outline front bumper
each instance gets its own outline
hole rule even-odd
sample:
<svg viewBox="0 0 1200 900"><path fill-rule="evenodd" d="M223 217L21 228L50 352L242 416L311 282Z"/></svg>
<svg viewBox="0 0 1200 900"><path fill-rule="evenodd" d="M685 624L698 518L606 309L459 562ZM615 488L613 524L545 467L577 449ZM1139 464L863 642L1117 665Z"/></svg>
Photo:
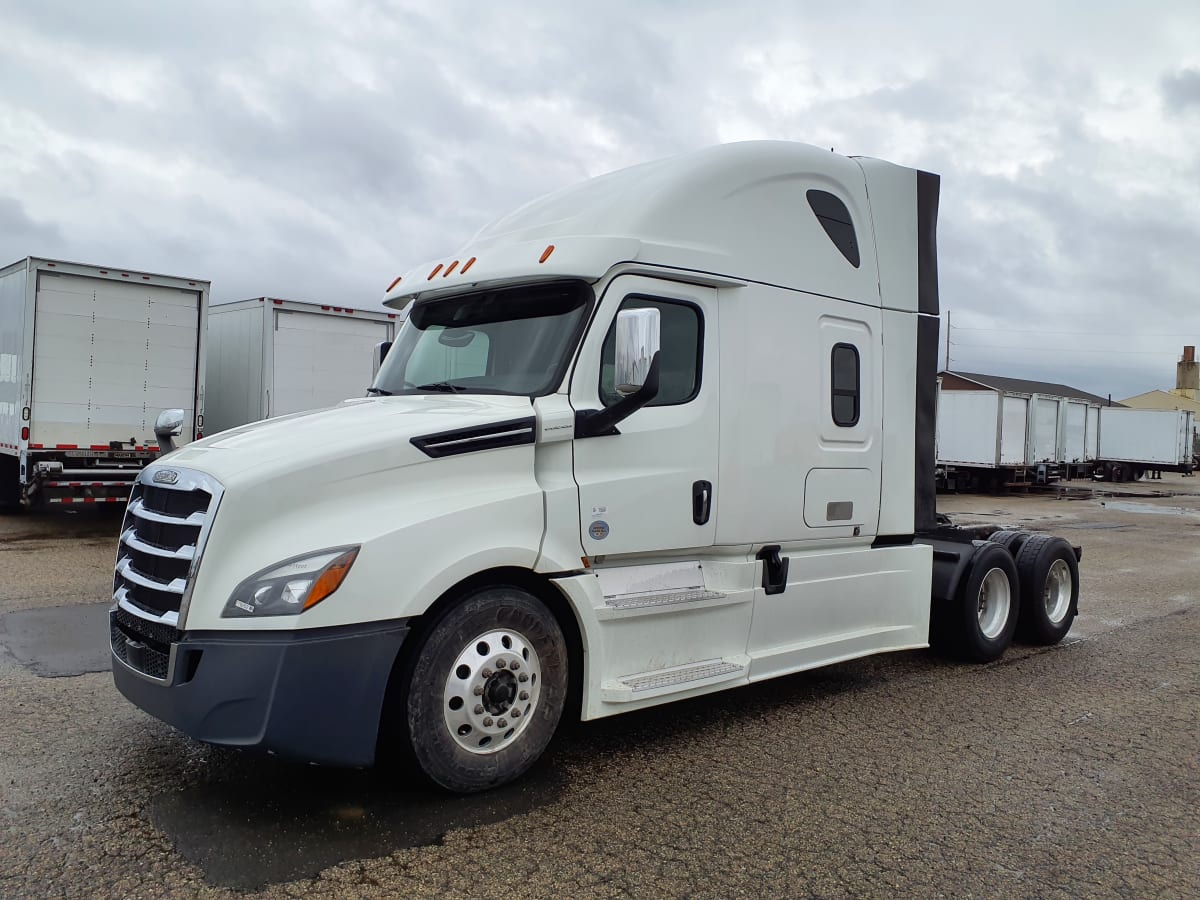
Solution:
<svg viewBox="0 0 1200 900"><path fill-rule="evenodd" d="M115 606L110 615L113 675L116 686L133 704L198 740L219 745L266 750L303 761L342 766L368 766L374 762L381 715L389 678L400 648L409 631L407 619L289 632L186 632L166 635L158 625L144 631L125 611Z"/></svg>

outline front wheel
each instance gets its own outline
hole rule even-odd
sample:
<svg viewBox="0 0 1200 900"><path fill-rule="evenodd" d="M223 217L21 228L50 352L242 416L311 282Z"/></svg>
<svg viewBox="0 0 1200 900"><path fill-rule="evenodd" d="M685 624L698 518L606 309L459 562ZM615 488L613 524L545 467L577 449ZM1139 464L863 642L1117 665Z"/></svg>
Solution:
<svg viewBox="0 0 1200 900"><path fill-rule="evenodd" d="M480 589L444 611L430 628L414 657L405 695L405 728L413 757L428 779L448 790L464 794L487 789L517 779L541 756L554 734L565 703L568 681L566 641L556 619L540 600L520 588L504 586Z"/></svg>

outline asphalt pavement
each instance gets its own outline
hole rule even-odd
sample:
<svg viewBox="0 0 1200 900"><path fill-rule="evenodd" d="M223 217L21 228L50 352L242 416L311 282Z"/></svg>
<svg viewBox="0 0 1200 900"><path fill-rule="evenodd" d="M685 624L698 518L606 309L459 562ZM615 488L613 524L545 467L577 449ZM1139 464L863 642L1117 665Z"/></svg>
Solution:
<svg viewBox="0 0 1200 900"><path fill-rule="evenodd" d="M871 658L569 729L525 780L500 790L462 799L415 787L398 772L325 770L204 746L141 713L117 693L92 642L109 592L119 518L91 514L0 516L0 896L533 896L639 897L890 896L1200 896L1200 485L1170 474L1163 481L1121 486L1117 496L1065 495L939 497L939 508L964 524L989 522L1048 530L1083 546L1081 614L1065 643L1053 648L1015 647L996 664L973 666L947 662L923 650Z"/></svg>

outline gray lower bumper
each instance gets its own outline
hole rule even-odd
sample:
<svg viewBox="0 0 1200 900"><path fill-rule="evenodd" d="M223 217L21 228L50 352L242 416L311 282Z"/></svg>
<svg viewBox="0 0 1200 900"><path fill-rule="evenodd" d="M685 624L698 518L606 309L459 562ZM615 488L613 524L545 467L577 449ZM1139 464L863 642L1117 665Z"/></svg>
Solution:
<svg viewBox="0 0 1200 900"><path fill-rule="evenodd" d="M113 654L113 675L117 687L133 704L196 739L213 744L268 750L303 761L346 766L367 766L374 762L380 719L389 678L400 647L409 630L405 620L293 632L186 632L171 648L165 679L150 678L128 663L129 653ZM113 642L122 640L113 611Z"/></svg>

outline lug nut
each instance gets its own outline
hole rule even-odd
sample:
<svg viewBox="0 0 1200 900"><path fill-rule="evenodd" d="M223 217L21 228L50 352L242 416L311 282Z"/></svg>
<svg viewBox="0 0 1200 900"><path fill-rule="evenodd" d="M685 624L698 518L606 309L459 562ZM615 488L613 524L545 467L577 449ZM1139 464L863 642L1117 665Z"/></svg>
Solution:
<svg viewBox="0 0 1200 900"><path fill-rule="evenodd" d="M491 678L494 673L491 669L487 668L482 669L482 677L485 679Z"/></svg>
<svg viewBox="0 0 1200 900"><path fill-rule="evenodd" d="M510 664L510 669L514 671L518 670L520 666L518 661L512 661Z"/></svg>
<svg viewBox="0 0 1200 900"><path fill-rule="evenodd" d="M484 690L483 686L477 684L473 689L473 694L476 696L481 696Z"/></svg>
<svg viewBox="0 0 1200 900"><path fill-rule="evenodd" d="M514 719L520 717L521 713L519 709L515 708L511 710L511 715Z"/></svg>
<svg viewBox="0 0 1200 900"><path fill-rule="evenodd" d="M476 715L480 715L484 713L484 708L481 704L477 704L474 708L474 712Z"/></svg>
<svg viewBox="0 0 1200 900"><path fill-rule="evenodd" d="M522 690L519 695L519 699L523 701L529 699L529 695L528 691Z"/></svg>
<svg viewBox="0 0 1200 900"><path fill-rule="evenodd" d="M499 659L496 663L497 669L504 669L506 666L506 661L503 659Z"/></svg>
<svg viewBox="0 0 1200 900"><path fill-rule="evenodd" d="M486 717L483 721L484 727L491 727L494 723L492 717Z"/></svg>
<svg viewBox="0 0 1200 900"><path fill-rule="evenodd" d="M523 672L519 674L518 679L520 682L524 682L528 681L529 675Z"/></svg>
<svg viewBox="0 0 1200 900"><path fill-rule="evenodd" d="M498 727L502 728L506 728L508 724L504 718L500 718L497 723Z"/></svg>

